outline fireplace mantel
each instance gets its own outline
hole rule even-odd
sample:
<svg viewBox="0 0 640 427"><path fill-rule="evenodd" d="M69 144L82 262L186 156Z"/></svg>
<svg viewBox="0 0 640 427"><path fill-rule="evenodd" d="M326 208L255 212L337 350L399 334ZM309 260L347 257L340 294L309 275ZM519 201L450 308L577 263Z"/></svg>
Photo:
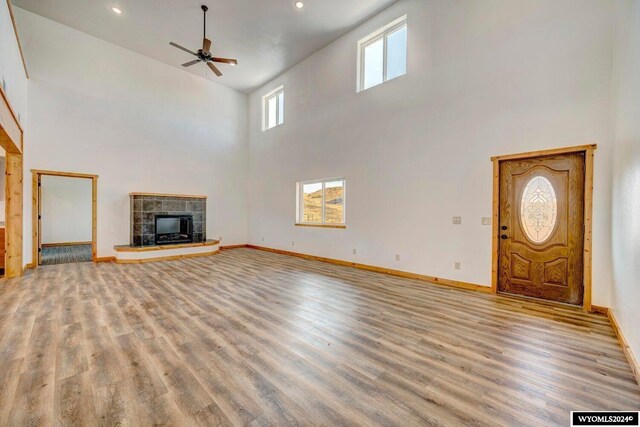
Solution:
<svg viewBox="0 0 640 427"><path fill-rule="evenodd" d="M205 199L208 197L205 195L192 195L180 194L158 193L133 192L128 194L130 195L128 196L135 196L164 197L187 198Z"/></svg>

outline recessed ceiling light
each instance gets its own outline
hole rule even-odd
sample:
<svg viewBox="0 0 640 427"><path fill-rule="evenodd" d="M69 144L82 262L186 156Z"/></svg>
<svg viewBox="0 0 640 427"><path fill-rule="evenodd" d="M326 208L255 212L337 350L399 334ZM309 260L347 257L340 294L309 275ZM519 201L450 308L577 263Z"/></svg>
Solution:
<svg viewBox="0 0 640 427"><path fill-rule="evenodd" d="M303 8L304 6L304 2L299 0L295 2L295 6L299 9Z"/></svg>
<svg viewBox="0 0 640 427"><path fill-rule="evenodd" d="M122 10L119 8L114 6L110 9L116 14L120 15L122 14Z"/></svg>

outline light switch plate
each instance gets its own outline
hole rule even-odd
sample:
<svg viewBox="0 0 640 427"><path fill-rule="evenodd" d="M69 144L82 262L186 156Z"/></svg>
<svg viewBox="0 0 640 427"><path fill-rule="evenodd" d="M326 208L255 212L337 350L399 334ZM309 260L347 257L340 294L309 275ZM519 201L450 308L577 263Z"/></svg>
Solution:
<svg viewBox="0 0 640 427"><path fill-rule="evenodd" d="M492 221L491 217L482 217L482 225L491 225Z"/></svg>
<svg viewBox="0 0 640 427"><path fill-rule="evenodd" d="M453 224L458 225L462 224L462 217L453 217Z"/></svg>

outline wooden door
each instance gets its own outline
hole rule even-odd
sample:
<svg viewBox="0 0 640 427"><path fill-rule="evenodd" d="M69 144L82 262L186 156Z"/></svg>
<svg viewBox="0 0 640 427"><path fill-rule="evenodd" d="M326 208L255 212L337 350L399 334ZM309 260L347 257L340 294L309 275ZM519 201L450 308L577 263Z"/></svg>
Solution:
<svg viewBox="0 0 640 427"><path fill-rule="evenodd" d="M503 161L500 165L499 254L499 270L498 291L506 293L517 294L578 305L582 305L584 289L583 280L585 153L573 153L543 157Z"/></svg>

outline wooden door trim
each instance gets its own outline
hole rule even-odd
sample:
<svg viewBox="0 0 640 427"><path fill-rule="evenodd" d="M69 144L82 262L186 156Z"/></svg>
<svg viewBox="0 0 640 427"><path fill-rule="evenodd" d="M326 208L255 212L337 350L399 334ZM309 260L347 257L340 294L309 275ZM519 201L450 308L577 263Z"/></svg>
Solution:
<svg viewBox="0 0 640 427"><path fill-rule="evenodd" d="M4 90L0 86L0 145L6 152L5 192L6 196L5 211L5 278L23 276L23 162L23 156L22 152L24 137L22 127L18 120L18 115L12 107Z"/></svg>
<svg viewBox="0 0 640 427"><path fill-rule="evenodd" d="M568 147L534 151L514 154L503 155L491 157L491 161L500 161L532 158L555 155L558 154L567 154L581 152L586 152L590 150L594 150L597 148L597 144L585 145Z"/></svg>
<svg viewBox="0 0 640 427"><path fill-rule="evenodd" d="M93 262L98 262L97 249L97 185L98 175L81 173L55 171L32 169L32 202L33 206L32 211L32 262L30 266L34 268L38 267L38 250L40 246L38 224L38 216L40 201L38 195L38 182L41 176L54 176L85 179L92 179L92 258Z"/></svg>
<svg viewBox="0 0 640 427"><path fill-rule="evenodd" d="M491 158L493 165L493 200L492 207L493 211L492 244L492 276L491 289L493 293L497 293L499 274L499 233L500 169L501 161L542 157L554 155L585 152L584 221L584 236L583 259L584 268L583 275L584 292L583 299L583 310L589 313L592 309L592 228L593 194L593 181L594 153L597 148L597 144L585 145L527 152L523 153L495 156Z"/></svg>

